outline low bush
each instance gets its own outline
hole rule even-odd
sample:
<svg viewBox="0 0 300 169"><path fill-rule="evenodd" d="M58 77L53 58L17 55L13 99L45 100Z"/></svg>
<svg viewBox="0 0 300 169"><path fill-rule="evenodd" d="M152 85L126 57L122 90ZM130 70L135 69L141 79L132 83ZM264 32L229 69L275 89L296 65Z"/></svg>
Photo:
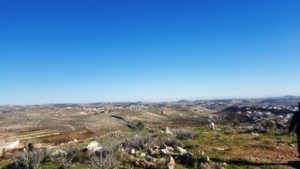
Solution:
<svg viewBox="0 0 300 169"><path fill-rule="evenodd" d="M142 122L138 122L136 126L137 130L143 130L145 127L144 123Z"/></svg>
<svg viewBox="0 0 300 169"><path fill-rule="evenodd" d="M81 159L81 152L82 154L80 147L73 145L69 145L69 146L65 148L65 150L66 154L62 155L61 155L55 158L61 163L61 168L66 168L72 165L72 163L75 163L80 161Z"/></svg>
<svg viewBox="0 0 300 169"><path fill-rule="evenodd" d="M174 138L168 138L166 139L161 142L161 144L166 145L172 147L182 146L182 144L178 139Z"/></svg>
<svg viewBox="0 0 300 169"><path fill-rule="evenodd" d="M196 132L184 129L179 129L181 130L175 130L174 133L177 139L183 140L192 139L197 136L197 133Z"/></svg>
<svg viewBox="0 0 300 169"><path fill-rule="evenodd" d="M17 159L17 160L3 168L6 169L37 169L40 165L43 162L49 159L50 159L50 155L48 151L45 149L41 149L43 150L26 151L22 152Z"/></svg>
<svg viewBox="0 0 300 169"><path fill-rule="evenodd" d="M108 148L104 148L98 151L94 154L91 154L89 157L89 168L94 169L114 169L118 167L119 165L119 161L116 156L117 152L116 151L113 147L106 147Z"/></svg>
<svg viewBox="0 0 300 169"><path fill-rule="evenodd" d="M136 136L130 139L126 139L123 143L121 143L122 148L127 149L135 149L140 150L145 149L152 145L156 144L158 141L158 139L156 135L148 135L144 136Z"/></svg>

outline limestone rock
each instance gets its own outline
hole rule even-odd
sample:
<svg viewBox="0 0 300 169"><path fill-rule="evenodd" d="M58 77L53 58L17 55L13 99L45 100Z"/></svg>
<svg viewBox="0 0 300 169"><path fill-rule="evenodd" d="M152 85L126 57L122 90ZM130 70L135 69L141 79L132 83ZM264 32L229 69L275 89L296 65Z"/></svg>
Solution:
<svg viewBox="0 0 300 169"><path fill-rule="evenodd" d="M93 153L102 149L103 147L99 145L99 143L95 141L91 142L87 147L87 150L92 153Z"/></svg>
<svg viewBox="0 0 300 169"><path fill-rule="evenodd" d="M174 169L176 164L174 159L171 155L168 159L168 161L167 168L170 169Z"/></svg>
<svg viewBox="0 0 300 169"><path fill-rule="evenodd" d="M187 151L184 149L180 147L178 147L176 148L177 152L181 155L183 155L187 154Z"/></svg>
<svg viewBox="0 0 300 169"><path fill-rule="evenodd" d="M209 129L212 130L216 130L216 127L214 123L212 122L210 122L209 125Z"/></svg>

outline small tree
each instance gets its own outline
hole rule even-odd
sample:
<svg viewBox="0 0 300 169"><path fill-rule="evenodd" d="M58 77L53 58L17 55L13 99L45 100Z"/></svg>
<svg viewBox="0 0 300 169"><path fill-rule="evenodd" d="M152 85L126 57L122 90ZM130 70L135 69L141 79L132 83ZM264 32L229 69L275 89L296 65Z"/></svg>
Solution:
<svg viewBox="0 0 300 169"><path fill-rule="evenodd" d="M146 127L145 126L143 122L138 122L136 126L136 127L138 130L142 130Z"/></svg>

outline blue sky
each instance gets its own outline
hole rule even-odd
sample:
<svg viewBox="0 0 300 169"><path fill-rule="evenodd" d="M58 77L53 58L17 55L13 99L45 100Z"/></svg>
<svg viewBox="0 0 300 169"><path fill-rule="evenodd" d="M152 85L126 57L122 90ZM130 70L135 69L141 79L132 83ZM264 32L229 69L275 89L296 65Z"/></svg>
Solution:
<svg viewBox="0 0 300 169"><path fill-rule="evenodd" d="M119 101L162 101L184 99L243 97L256 97L290 95L300 95L300 1L295 0L178 0L43 0L0 0L0 104L28 104L80 102Z"/></svg>

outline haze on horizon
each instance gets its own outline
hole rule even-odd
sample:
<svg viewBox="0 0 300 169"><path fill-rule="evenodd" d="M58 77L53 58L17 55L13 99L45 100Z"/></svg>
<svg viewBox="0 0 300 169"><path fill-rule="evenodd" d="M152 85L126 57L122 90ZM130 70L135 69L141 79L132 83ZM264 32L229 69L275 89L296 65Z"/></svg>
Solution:
<svg viewBox="0 0 300 169"><path fill-rule="evenodd" d="M185 99L248 97L262 97L292 95L300 95L300 47L300 19L299 1L295 0L286 1L278 0L269 1L263 0L241 1L237 0L227 1L211 1L147 0L143 1L135 0L122 1L118 0L84 0L30 0L26 1L16 0L2 0L0 6L0 105L7 104L79 103L121 101L165 101Z"/></svg>

